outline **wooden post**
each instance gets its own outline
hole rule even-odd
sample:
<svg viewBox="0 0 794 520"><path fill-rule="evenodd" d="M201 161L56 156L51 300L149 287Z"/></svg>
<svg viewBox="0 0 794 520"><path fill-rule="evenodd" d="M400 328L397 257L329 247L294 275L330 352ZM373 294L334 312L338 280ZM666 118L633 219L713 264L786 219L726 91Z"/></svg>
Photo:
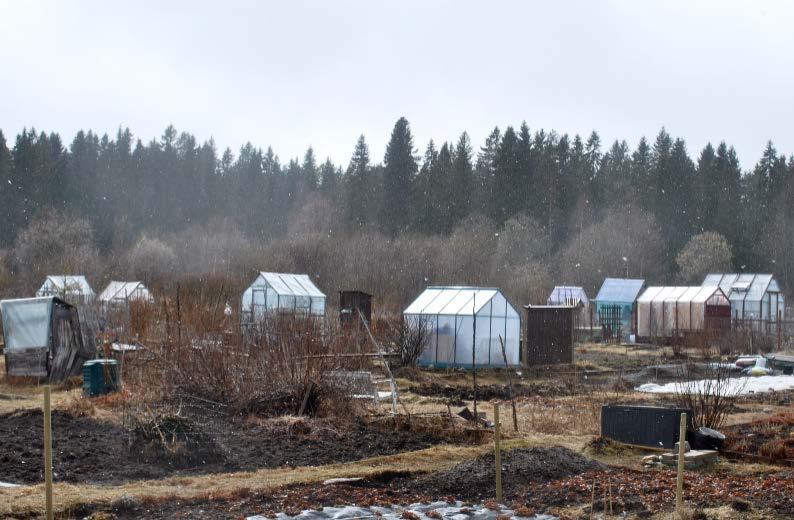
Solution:
<svg viewBox="0 0 794 520"><path fill-rule="evenodd" d="M684 472L685 464L684 465L685 450L687 417L686 413L681 413L680 423L679 438L678 463L677 468L676 495L676 512L680 514L683 508L683 492Z"/></svg>
<svg viewBox="0 0 794 520"><path fill-rule="evenodd" d="M46 516L47 520L53 520L52 465L52 446L51 407L50 402L51 392L50 385L44 385L44 401L43 405L44 425L44 455L45 459L44 463L45 467L45 498Z"/></svg>
<svg viewBox="0 0 794 520"><path fill-rule="evenodd" d="M500 431L499 403L494 403L494 422L495 424L494 429L495 459L495 475L496 497L496 502L501 504L502 500L501 462Z"/></svg>
<svg viewBox="0 0 794 520"><path fill-rule="evenodd" d="M511 401L512 412L514 431L518 433L518 428L517 413L514 395L513 392L513 388L511 370L508 364L508 361L506 355L506 350L503 338L499 334L499 339L504 362L507 371L508 381L509 396Z"/></svg>
<svg viewBox="0 0 794 520"><path fill-rule="evenodd" d="M780 309L778 309L777 314L776 328L777 336L777 351L780 351L782 346L782 333L781 329L782 325L781 323L782 317L782 313Z"/></svg>

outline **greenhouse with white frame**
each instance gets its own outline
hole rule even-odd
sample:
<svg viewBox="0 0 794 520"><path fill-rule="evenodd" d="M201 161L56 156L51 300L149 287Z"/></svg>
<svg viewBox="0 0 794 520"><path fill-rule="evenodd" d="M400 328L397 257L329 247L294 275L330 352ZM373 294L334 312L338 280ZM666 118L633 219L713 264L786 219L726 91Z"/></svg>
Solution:
<svg viewBox="0 0 794 520"><path fill-rule="evenodd" d="M406 323L415 327L426 327L429 338L418 360L421 366L454 367L491 367L520 366L520 316L498 288L461 287L457 286L432 286L427 288L402 312ZM504 354L500 340L504 342Z"/></svg>
<svg viewBox="0 0 794 520"><path fill-rule="evenodd" d="M703 285L718 285L731 301L731 317L740 320L752 320L776 322L779 313L783 320L785 317L785 304L784 297L777 282L772 274L713 274L706 275Z"/></svg>
<svg viewBox="0 0 794 520"><path fill-rule="evenodd" d="M241 299L241 323L253 323L263 320L267 315L275 312L300 314L310 317L323 318L325 313L326 295L322 293L306 274L260 272L256 279L244 292Z"/></svg>

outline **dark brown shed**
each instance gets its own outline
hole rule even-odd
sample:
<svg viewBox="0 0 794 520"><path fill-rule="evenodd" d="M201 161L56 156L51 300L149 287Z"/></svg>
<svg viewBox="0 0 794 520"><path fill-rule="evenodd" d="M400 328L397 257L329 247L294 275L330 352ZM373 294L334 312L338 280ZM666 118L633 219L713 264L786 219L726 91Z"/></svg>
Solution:
<svg viewBox="0 0 794 520"><path fill-rule="evenodd" d="M573 331L575 314L578 310L576 306L538 305L525 305L527 314L522 361L525 366L560 364L569 364L573 362Z"/></svg>
<svg viewBox="0 0 794 520"><path fill-rule="evenodd" d="M353 290L348 291L339 291L339 308L340 320L341 324L357 323L359 318L359 311L361 312L367 324L371 324L372 304L372 295L363 291Z"/></svg>

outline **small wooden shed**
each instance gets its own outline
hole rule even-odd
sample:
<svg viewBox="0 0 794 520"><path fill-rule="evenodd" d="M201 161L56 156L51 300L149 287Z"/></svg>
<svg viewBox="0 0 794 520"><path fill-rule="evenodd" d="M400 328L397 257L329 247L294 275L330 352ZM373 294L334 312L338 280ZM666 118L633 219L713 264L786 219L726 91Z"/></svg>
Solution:
<svg viewBox="0 0 794 520"><path fill-rule="evenodd" d="M347 324L358 323L359 319L359 311L367 324L371 324L372 308L372 295L363 291L353 290L339 292L339 315L341 324Z"/></svg>
<svg viewBox="0 0 794 520"><path fill-rule="evenodd" d="M573 362L573 337L575 317L579 307L572 305L525 305L527 314L522 361L524 365L529 366L559 364L569 364Z"/></svg>

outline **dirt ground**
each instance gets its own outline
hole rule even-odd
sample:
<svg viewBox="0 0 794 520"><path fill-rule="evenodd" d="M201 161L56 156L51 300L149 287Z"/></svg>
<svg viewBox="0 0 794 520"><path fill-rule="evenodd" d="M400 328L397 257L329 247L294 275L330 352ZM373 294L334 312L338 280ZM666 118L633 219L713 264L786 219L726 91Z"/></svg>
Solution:
<svg viewBox="0 0 794 520"><path fill-rule="evenodd" d="M369 417L339 420L286 418L277 420L253 417L206 417L187 428L188 450L163 451L161 445L122 426L122 409L111 400L101 404L81 398L78 390L64 386L53 393L56 501L69 518L82 518L96 512L95 518L238 518L257 513L298 512L302 509L341 504L404 504L450 498L474 503L493 498L493 458L488 445L472 446L469 437L427 428L401 428ZM599 412L603 403L674 404L674 397L634 393L632 375L642 378L651 374L643 367L681 362L668 347L585 345L577 348L575 366L512 371L518 430L513 432L507 372L495 370L478 372L478 410L493 420L495 402L501 402L503 432L507 446L503 459L506 500L526 512L552 512L564 518L586 518L594 481L597 487L596 508L603 508L602 485L614 488L613 506L633 518L653 517L672 510L674 482L670 470L645 470L639 461L647 451L631 449L593 451L586 446L599 432ZM794 469L766 464L722 462L715 467L687 473L686 501L700 511L720 508L700 518L791 518L794 511ZM0 384L0 481L35 484L43 479L41 387ZM411 371L399 371L400 414L409 422L474 407L470 373L461 370ZM746 452L757 453L771 441L790 448L791 422L767 420L792 409L794 391L739 398L731 409L726 430L730 438L751 439ZM40 485L0 491L0 516L35 519L40 513ZM324 478L360 476L365 480L351 484L321 485ZM378 415L389 411L389 403L369 411Z"/></svg>
<svg viewBox="0 0 794 520"><path fill-rule="evenodd" d="M144 453L140 443L130 443L130 433L118 425L105 421L55 410L52 417L53 425L54 481L101 483L120 483L132 480L154 479L177 475L188 475L255 470L261 468L312 466L357 460L370 457L419 450L445 441L440 437L427 433L380 428L362 421L337 424L327 421L267 422L241 421L217 435L209 434L198 447L200 453L185 458L161 453L151 456ZM24 410L0 416L0 481L16 483L34 483L43 481L43 416L40 410Z"/></svg>

